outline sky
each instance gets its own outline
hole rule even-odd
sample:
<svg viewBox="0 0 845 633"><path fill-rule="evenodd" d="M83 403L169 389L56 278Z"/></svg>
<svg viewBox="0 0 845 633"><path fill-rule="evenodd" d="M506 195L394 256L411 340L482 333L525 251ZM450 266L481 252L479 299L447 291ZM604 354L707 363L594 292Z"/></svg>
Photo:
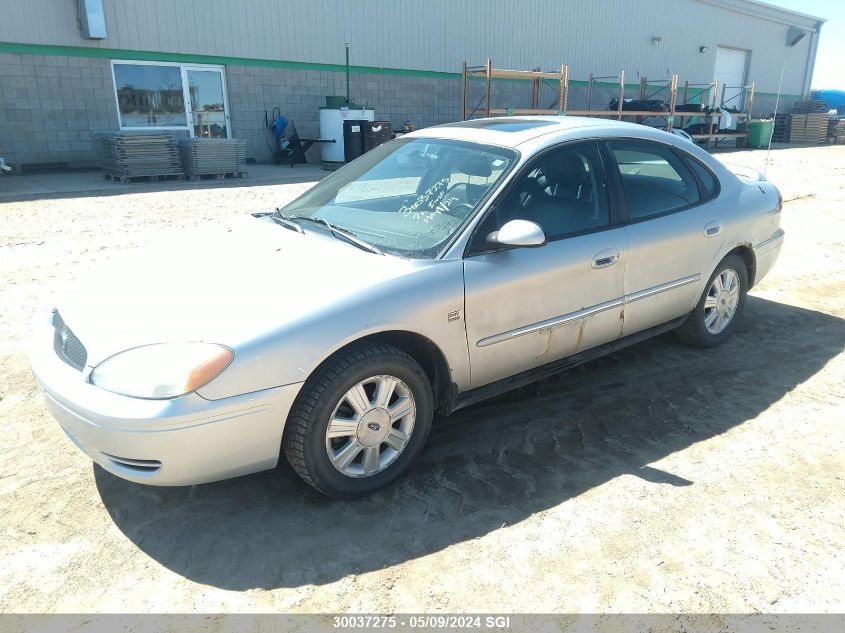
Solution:
<svg viewBox="0 0 845 633"><path fill-rule="evenodd" d="M828 20L822 25L814 72L811 84L813 89L832 89L845 90L845 0L763 0L770 4Z"/></svg>

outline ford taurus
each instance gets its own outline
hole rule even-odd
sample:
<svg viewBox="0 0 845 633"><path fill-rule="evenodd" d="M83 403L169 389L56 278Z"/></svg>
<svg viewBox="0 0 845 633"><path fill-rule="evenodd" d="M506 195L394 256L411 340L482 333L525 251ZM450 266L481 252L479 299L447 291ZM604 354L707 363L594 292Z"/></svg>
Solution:
<svg viewBox="0 0 845 633"><path fill-rule="evenodd" d="M425 444L432 418L671 329L692 346L713 347L728 339L742 315L747 291L769 271L782 247L781 195L763 178L739 177L704 151L678 136L632 124L573 117L507 117L455 123L421 130L380 146L332 174L283 209L242 217L226 228L173 234L170 241L78 281L39 319L33 333L31 363L49 409L72 441L105 470L132 481L158 485L185 485L212 481L276 467L282 452L303 480L329 496L364 495L395 480L411 466Z"/></svg>

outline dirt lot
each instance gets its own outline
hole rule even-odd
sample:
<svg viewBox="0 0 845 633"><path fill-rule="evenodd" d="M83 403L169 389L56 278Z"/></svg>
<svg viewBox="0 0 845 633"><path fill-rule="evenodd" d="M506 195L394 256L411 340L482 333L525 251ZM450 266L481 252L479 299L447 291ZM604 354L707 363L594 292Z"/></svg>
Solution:
<svg viewBox="0 0 845 633"><path fill-rule="evenodd" d="M302 484L288 468L210 485L169 489L141 487L110 476L79 453L47 414L29 372L23 344L29 322L54 290L120 251L148 244L172 227L215 222L282 202L309 185L263 186L75 198L0 204L0 514L0 612L373 611L845 612L845 160L845 146L773 151L769 176L784 192L787 241L776 269L752 293L744 319L730 343L714 351L691 350L667 335L453 416L435 429L419 466L399 484L369 499L353 502L329 501ZM763 152L722 154L725 161L760 167Z"/></svg>

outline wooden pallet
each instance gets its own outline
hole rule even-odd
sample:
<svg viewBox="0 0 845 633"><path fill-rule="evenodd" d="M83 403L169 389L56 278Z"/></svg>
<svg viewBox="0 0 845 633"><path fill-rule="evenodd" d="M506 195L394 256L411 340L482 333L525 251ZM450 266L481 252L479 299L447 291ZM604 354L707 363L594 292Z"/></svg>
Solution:
<svg viewBox="0 0 845 633"><path fill-rule="evenodd" d="M794 102L792 111L794 114L827 113L829 109L827 101L816 100L808 101Z"/></svg>
<svg viewBox="0 0 845 633"><path fill-rule="evenodd" d="M238 171L236 172L208 173L206 174L192 174L188 176L188 180L194 181L206 179L225 179L242 178L247 176L247 171Z"/></svg>
<svg viewBox="0 0 845 633"><path fill-rule="evenodd" d="M827 142L836 144L845 143L845 121L832 119L828 123Z"/></svg>
<svg viewBox="0 0 845 633"><path fill-rule="evenodd" d="M136 182L149 182L172 181L185 181L185 174L179 174L148 175L136 176L128 176L124 174L120 174L111 172L105 172L104 174L106 179L125 184Z"/></svg>
<svg viewBox="0 0 845 633"><path fill-rule="evenodd" d="M809 114L793 114L791 118L791 123L789 141L792 143L824 143L827 137L828 117L827 113L813 113Z"/></svg>
<svg viewBox="0 0 845 633"><path fill-rule="evenodd" d="M791 123L791 114L776 114L772 138L773 142L781 142L786 143L790 141Z"/></svg>

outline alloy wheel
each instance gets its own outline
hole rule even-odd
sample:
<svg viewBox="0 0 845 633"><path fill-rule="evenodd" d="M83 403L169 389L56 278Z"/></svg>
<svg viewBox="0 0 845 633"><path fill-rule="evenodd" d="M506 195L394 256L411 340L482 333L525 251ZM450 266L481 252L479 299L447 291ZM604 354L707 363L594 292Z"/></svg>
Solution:
<svg viewBox="0 0 845 633"><path fill-rule="evenodd" d="M416 414L416 405L410 388L400 379L387 375L377 375L361 381L348 390L336 405L327 426L325 437L326 451L333 466L344 475L356 478L373 476L389 467L399 456L408 444L413 430Z"/></svg>
<svg viewBox="0 0 845 633"><path fill-rule="evenodd" d="M719 334L725 330L732 320L736 312L740 296L740 282L739 277L733 269L727 268L718 274L714 279L709 289L704 305L704 324L708 332L712 334Z"/></svg>

